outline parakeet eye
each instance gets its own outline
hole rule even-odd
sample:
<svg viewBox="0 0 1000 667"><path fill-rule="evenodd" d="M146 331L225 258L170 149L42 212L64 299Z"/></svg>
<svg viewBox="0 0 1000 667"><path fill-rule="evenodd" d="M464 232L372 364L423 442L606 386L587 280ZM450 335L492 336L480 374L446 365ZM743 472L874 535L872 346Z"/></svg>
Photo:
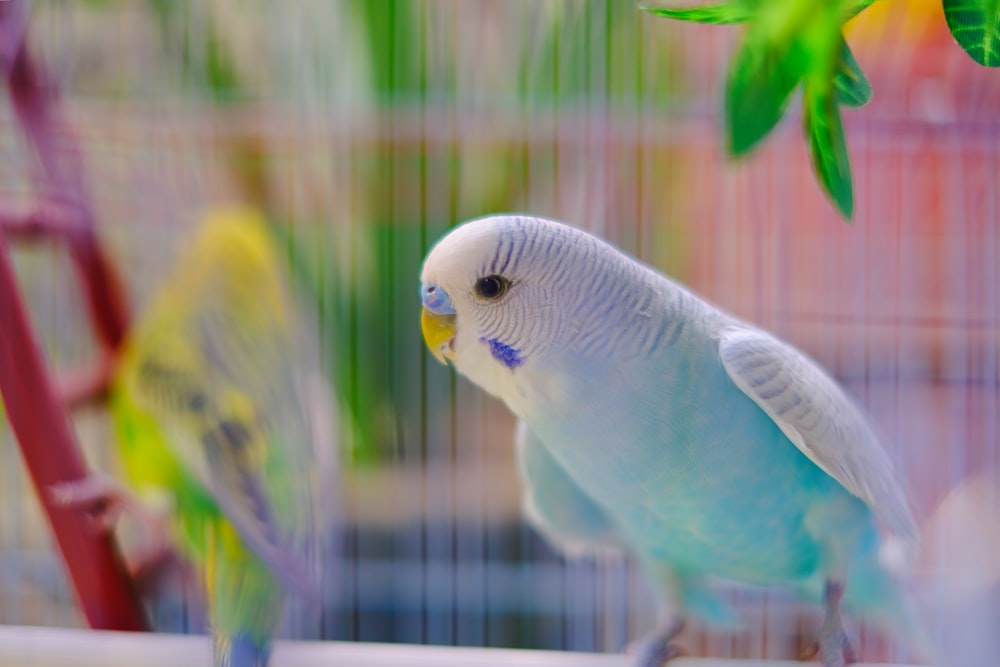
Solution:
<svg viewBox="0 0 1000 667"><path fill-rule="evenodd" d="M491 275L480 278L475 285L475 291L477 295L485 299L492 300L498 299L505 294L510 284L506 278L498 275Z"/></svg>

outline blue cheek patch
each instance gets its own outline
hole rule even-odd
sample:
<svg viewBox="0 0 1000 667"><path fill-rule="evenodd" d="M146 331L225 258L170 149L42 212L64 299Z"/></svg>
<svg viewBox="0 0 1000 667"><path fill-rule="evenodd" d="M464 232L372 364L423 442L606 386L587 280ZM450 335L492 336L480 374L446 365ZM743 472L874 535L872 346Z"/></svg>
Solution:
<svg viewBox="0 0 1000 667"><path fill-rule="evenodd" d="M482 341L488 343L493 357L502 363L508 368L513 369L522 364L523 360L520 356L520 352L516 349L503 343L497 339L481 339Z"/></svg>

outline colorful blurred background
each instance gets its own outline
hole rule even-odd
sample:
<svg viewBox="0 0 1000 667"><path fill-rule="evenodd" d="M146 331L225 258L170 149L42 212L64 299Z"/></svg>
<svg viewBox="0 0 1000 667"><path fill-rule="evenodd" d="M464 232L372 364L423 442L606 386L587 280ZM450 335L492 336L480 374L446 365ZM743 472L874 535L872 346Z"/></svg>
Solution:
<svg viewBox="0 0 1000 667"><path fill-rule="evenodd" d="M340 553L329 563L330 593L320 616L289 615L285 637L617 651L653 622L653 603L642 576L628 559L564 561L520 521L510 413L427 355L419 334L418 270L427 248L454 223L490 212L517 211L557 218L596 232L733 312L794 342L832 371L864 403L900 472L926 534L918 574L926 584L942 572L975 571L974 593L995 602L1000 593L1000 551L985 533L1000 514L995 488L1000 433L1000 73L977 66L951 39L937 0L880 0L848 25L847 37L875 92L870 105L844 114L855 179L856 219L845 225L815 183L795 108L758 152L736 164L726 159L720 119L723 81L740 29L673 23L642 13L631 0L307 0L298 1L36 0L27 4L29 46L60 92L59 108L73 139L57 134L54 149L79 154L102 241L123 278L132 313L140 312L206 206L233 200L253 203L269 215L304 300L314 309L342 423ZM85 626L11 432L0 422L0 625ZM72 368L95 352L69 259L57 245L17 246L13 261L35 326L54 368ZM738 632L687 627L682 642L696 655L790 658L807 643L820 619L781 593L738 588L730 594L747 619ZM21 208L34 200L37 165L6 96L0 99L0 203ZM116 473L105 410L91 405L72 417L91 467ZM152 606L158 629L200 632L203 616L188 595L167 590ZM906 657L905 648L862 629L863 658ZM963 497L982 517L961 530L943 517Z"/></svg>

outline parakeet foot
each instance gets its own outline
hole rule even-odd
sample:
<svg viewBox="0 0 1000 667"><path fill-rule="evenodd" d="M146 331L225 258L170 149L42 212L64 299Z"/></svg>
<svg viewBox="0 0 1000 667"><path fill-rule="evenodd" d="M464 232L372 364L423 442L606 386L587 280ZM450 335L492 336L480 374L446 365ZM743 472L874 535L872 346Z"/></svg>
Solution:
<svg viewBox="0 0 1000 667"><path fill-rule="evenodd" d="M824 594L824 608L825 614L819 637L810 649L805 652L803 658L808 659L819 655L825 667L843 667L857 662L857 655L850 641L840 610L840 601L843 595L843 585L835 582L827 582Z"/></svg>
<svg viewBox="0 0 1000 667"><path fill-rule="evenodd" d="M662 625L653 631L629 645L626 652L635 656L635 667L660 667L672 659L684 655L685 651L673 641L682 630L684 625L683 620L678 619Z"/></svg>
<svg viewBox="0 0 1000 667"><path fill-rule="evenodd" d="M115 478L101 473L93 473L84 478L51 486L48 490L52 502L58 505L77 508L85 512L92 520L96 529L101 532L113 531L117 521L125 512L139 523L146 538L146 545L141 553L140 562L159 559L167 546L166 536L169 530L167 516L148 507Z"/></svg>
<svg viewBox="0 0 1000 667"><path fill-rule="evenodd" d="M78 480L56 484L47 488L50 501L59 506L76 508L85 512L93 521L96 528L101 532L111 532L123 510L139 503L115 478L99 473L92 473L86 477Z"/></svg>
<svg viewBox="0 0 1000 667"><path fill-rule="evenodd" d="M119 518L126 512L138 521L145 536L145 543L134 556L129 558L128 570L136 584L142 590L153 590L157 581L176 561L176 554L166 538L169 530L168 517L147 507L115 478L99 473L93 473L84 478L51 486L47 491L51 501L57 505L76 508L86 513L96 531L103 533L111 532L115 527Z"/></svg>

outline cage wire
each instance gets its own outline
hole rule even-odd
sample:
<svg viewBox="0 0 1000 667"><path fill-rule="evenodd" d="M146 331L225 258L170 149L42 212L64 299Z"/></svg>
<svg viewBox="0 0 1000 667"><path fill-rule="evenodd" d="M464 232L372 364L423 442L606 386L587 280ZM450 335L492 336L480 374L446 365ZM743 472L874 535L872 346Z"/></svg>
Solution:
<svg viewBox="0 0 1000 667"><path fill-rule="evenodd" d="M815 182L794 108L761 149L737 165L725 160L720 119L723 81L740 29L676 24L647 15L622 0L523 2L436 0L257 2L35 2L30 4L30 42L61 89L61 109L81 144L100 231L124 276L134 312L139 313L206 205L235 199L255 203L285 231L287 255L317 311L321 345L347 430L342 440L341 550L327 568L329 597L320 616L293 607L282 635L305 638L616 651L652 625L656 615L647 583L629 558L563 560L521 520L509 412L429 357L419 339L416 288L420 262L430 244L458 221L492 212L519 211L562 219L600 234L718 304L798 345L835 374L869 411L926 531L918 572L977 568L976 593L995 602L1000 592L996 563L969 563L983 530L946 532L938 520L950 497L970 489L973 507L995 502L1000 386L1000 87L995 73L973 64L949 37L938 2L889 0L873 5L848 26L847 39L875 89L871 104L844 116L858 202L853 225L843 224ZM8 428L0 431L0 624L82 625ZM781 592L737 587L727 593L746 621L736 632L689 625L681 640L694 655L793 658L812 638L819 616ZM90 349L64 256L46 247L16 254L21 285L52 366L64 367ZM0 192L5 202L26 199L32 167L9 106L0 106ZM203 626L196 604L176 589L162 593L152 606L158 628L194 632ZM109 430L99 409L74 416L93 468L115 471ZM907 647L862 627L860 653L866 659L905 659Z"/></svg>

